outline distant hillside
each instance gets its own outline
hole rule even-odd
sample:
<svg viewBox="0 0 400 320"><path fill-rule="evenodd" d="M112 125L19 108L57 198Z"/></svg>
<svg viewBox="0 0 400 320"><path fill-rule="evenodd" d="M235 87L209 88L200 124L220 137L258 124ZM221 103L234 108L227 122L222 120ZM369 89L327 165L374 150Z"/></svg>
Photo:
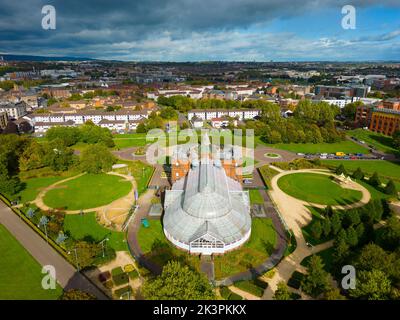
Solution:
<svg viewBox="0 0 400 320"><path fill-rule="evenodd" d="M26 55L22 55L2 54L0 52L0 56L1 56L5 59L3 60L12 61L78 61L97 60L95 59L88 58L72 57L65 56L61 57L48 57L44 56Z"/></svg>

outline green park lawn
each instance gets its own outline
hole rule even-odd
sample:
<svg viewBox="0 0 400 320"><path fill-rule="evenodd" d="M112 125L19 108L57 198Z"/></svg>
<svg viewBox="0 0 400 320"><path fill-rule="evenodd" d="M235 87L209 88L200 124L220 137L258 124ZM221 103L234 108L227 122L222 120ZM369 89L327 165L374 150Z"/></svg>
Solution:
<svg viewBox="0 0 400 320"><path fill-rule="evenodd" d="M346 132L348 136L357 138L358 140L363 141L368 145L374 146L378 150L382 151L386 153L398 154L400 152L393 145L393 138L385 135L367 130L361 129L351 130Z"/></svg>
<svg viewBox="0 0 400 320"><path fill-rule="evenodd" d="M126 195L129 193L132 187L131 183L122 178L122 177L104 174L86 174L78 178L66 182L56 186L56 188L47 192L43 199L45 204L52 208L64 208L68 210L76 210L93 208L105 205Z"/></svg>
<svg viewBox="0 0 400 320"><path fill-rule="evenodd" d="M278 181L279 188L289 195L301 200L317 204L328 205L337 205L351 203L359 201L362 196L361 192L354 190L342 188L342 187L332 181L330 176L326 175L311 173L294 173L281 177Z"/></svg>
<svg viewBox="0 0 400 320"><path fill-rule="evenodd" d="M55 290L44 290L41 285L44 274L41 273L42 267L9 232L4 226L0 224L0 251L1 255L0 264L0 300L56 300L62 293L62 289L58 284Z"/></svg>
<svg viewBox="0 0 400 320"><path fill-rule="evenodd" d="M381 160L322 160L322 164L332 167L336 167L343 163L345 169L351 172L355 171L359 166L363 172L372 175L376 170L381 177L390 178L400 179L400 163Z"/></svg>
<svg viewBox="0 0 400 320"><path fill-rule="evenodd" d="M33 201L37 196L41 190L42 189L52 184L67 178L68 177L62 176L57 176L55 177L44 177L34 178L22 181L23 185L23 189L17 196L21 197L21 202L23 203L31 201Z"/></svg>
<svg viewBox="0 0 400 320"><path fill-rule="evenodd" d="M214 257L215 275L216 279L221 279L247 270L252 267L256 267L269 257L272 253L276 244L277 236L271 219L267 218L252 218L252 229L250 238L241 248L227 253L223 255Z"/></svg>
<svg viewBox="0 0 400 320"><path fill-rule="evenodd" d="M263 204L264 202L264 200L258 189L250 189L249 191L250 199L250 203L253 204Z"/></svg>
<svg viewBox="0 0 400 320"><path fill-rule="evenodd" d="M131 134L117 134L113 136L113 140L115 144L115 148L120 149L132 147L136 147L145 146L145 145L150 142L146 142L146 133L135 133Z"/></svg>
<svg viewBox="0 0 400 320"><path fill-rule="evenodd" d="M273 148L285 150L290 151L296 153L330 153L343 152L347 154L352 153L362 153L366 154L370 151L365 147L361 146L351 141L347 140L342 141L337 143L317 143L319 144L307 143L298 144L292 143L266 144L262 142L258 139L259 143Z"/></svg>
<svg viewBox="0 0 400 320"><path fill-rule="evenodd" d="M189 265L196 270L200 271L200 261L198 256L193 256L185 252L174 247L166 238L163 231L162 225L160 220L149 220L149 227L145 227L141 225L137 234L137 239L141 249L147 259L152 261L161 267L167 264L171 260L177 260Z"/></svg>
<svg viewBox="0 0 400 320"><path fill-rule="evenodd" d="M122 174L128 174L128 170L131 172L137 184L138 191L139 195L146 191L149 182L152 176L154 169L153 167L143 162L138 160L130 161L123 160L119 160L118 163L127 165L128 169L124 168L113 170Z"/></svg>
<svg viewBox="0 0 400 320"><path fill-rule="evenodd" d="M96 220L96 214L93 212L89 213L86 213L82 215L78 214L71 214L65 216L64 225L64 232L74 239L77 240L90 240L96 242L98 242L108 237L107 245L111 247L116 251L127 251L128 249L123 232L112 231L100 225Z"/></svg>

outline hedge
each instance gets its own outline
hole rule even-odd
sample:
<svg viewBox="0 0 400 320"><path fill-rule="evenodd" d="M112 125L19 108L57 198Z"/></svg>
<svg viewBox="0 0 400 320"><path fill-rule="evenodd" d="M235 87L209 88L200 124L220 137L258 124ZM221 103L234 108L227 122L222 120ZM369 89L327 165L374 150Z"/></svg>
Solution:
<svg viewBox="0 0 400 320"><path fill-rule="evenodd" d="M257 279L256 280L248 281L239 281L234 283L234 286L238 288L254 295L258 297L260 297L263 295L265 288L269 285Z"/></svg>

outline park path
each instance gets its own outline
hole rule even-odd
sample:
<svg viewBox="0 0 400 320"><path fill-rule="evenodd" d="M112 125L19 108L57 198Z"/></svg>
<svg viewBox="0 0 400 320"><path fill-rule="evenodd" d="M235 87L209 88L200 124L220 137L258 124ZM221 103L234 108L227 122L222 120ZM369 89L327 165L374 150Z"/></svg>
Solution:
<svg viewBox="0 0 400 320"><path fill-rule="evenodd" d="M268 286L264 292L263 299L271 300L279 282L283 280L286 284L293 272L299 269L301 261L308 256L331 247L334 242L330 241L313 247L309 247L306 242L302 233L302 228L309 224L313 218L306 206L322 206L302 201L290 196L285 193L279 188L277 183L280 178L285 175L300 172L326 174L333 175L330 173L312 169L303 169L301 170L282 171L271 179L271 189L269 193L286 223L288 227L293 233L297 243L296 250L291 254L283 259L277 266L274 274L272 278L268 280ZM341 206L333 206L334 209L347 209L357 207L364 205L369 201L370 197L368 190L354 182L347 186L361 191L363 195L361 200L353 204Z"/></svg>

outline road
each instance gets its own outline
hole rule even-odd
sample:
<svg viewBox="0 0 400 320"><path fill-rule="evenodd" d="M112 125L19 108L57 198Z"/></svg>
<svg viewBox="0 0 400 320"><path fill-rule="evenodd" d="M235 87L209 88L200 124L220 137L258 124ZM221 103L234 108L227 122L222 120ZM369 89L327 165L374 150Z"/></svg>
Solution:
<svg viewBox="0 0 400 320"><path fill-rule="evenodd" d="M43 239L22 220L6 205L0 201L0 223L5 226L8 230L34 258L41 266L50 265L55 267L57 281L65 290L72 289L78 289L92 294L101 300L107 300L108 298L103 292L94 285L84 276L80 273L58 253Z"/></svg>

